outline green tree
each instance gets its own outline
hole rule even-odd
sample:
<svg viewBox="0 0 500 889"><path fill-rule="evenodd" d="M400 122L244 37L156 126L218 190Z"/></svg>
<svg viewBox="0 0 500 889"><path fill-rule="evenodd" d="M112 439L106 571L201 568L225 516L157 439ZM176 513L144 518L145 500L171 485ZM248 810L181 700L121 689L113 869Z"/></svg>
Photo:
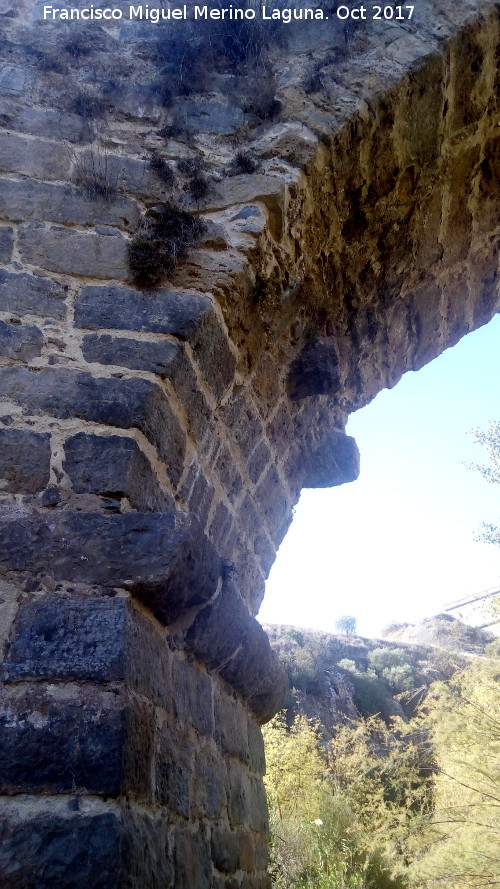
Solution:
<svg viewBox="0 0 500 889"><path fill-rule="evenodd" d="M435 793L435 807L430 826L434 832L434 843L414 866L414 873L419 885L433 888L441 885L454 889L500 885L500 667L498 659L479 660L446 683L434 683L426 700L422 721L430 732L436 760Z"/></svg>
<svg viewBox="0 0 500 889"><path fill-rule="evenodd" d="M474 431L475 440L486 449L489 460L488 465L480 464L474 464L473 468L477 469L481 474L489 483L500 484L500 421L492 421L486 431L478 429ZM479 539L493 544L500 545L500 530L497 526L490 523L482 523Z"/></svg>
<svg viewBox="0 0 500 889"><path fill-rule="evenodd" d="M357 622L355 617L348 615L342 615L335 623L335 629L340 633L346 635L354 635L356 632Z"/></svg>

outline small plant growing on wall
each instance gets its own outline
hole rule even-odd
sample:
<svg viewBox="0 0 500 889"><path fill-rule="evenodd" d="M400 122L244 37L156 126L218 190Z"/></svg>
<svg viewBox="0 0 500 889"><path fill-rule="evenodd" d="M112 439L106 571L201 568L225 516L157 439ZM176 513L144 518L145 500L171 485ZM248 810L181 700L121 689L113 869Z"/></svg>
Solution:
<svg viewBox="0 0 500 889"><path fill-rule="evenodd" d="M170 202L156 206L146 213L139 231L129 245L128 252L128 262L132 280L137 286L150 287L158 285L164 276L175 267L178 262L185 254L188 248L197 241L203 230L203 225L194 215L177 207Z"/></svg>

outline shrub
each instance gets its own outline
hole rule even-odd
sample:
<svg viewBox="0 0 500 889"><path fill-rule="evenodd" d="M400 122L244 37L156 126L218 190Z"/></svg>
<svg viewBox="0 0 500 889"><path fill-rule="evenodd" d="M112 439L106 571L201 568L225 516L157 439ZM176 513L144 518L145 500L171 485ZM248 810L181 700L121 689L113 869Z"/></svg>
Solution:
<svg viewBox="0 0 500 889"><path fill-rule="evenodd" d="M203 227L199 220L189 212L184 211L172 204L165 203L152 208L145 216L141 229L130 243L128 250L128 262L132 280L138 286L149 287L157 285L185 254L189 246L193 244L202 233Z"/></svg>
<svg viewBox="0 0 500 889"><path fill-rule="evenodd" d="M149 167L162 182L169 187L173 187L175 183L175 176L171 166L160 156L154 153L150 156Z"/></svg>

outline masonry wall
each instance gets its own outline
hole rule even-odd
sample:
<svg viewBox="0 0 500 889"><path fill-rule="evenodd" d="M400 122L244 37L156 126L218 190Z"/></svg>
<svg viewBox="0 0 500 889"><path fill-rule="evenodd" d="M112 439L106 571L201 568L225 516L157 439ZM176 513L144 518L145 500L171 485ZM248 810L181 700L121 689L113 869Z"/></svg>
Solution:
<svg viewBox="0 0 500 889"><path fill-rule="evenodd" d="M285 680L256 618L265 580L303 487L328 486L355 479L360 468L357 448L344 431L348 413L491 317L498 307L498 13L490 4L472 4L466 18L451 4L422 8L418 29L395 26L358 31L345 52L345 35L290 27L286 58L279 42L271 53L282 111L262 119L234 97L234 74L218 73L209 90L167 103L157 36L143 24L105 28L40 24L39 4L0 0L2 32L0 72L0 543L1 751L2 886L11 887L217 887L266 887L266 806L261 777L264 766L259 724L272 717L283 697ZM203 233L184 259L153 288L134 285L127 255L132 238L171 200L203 222ZM204 161L207 193L193 195L189 161ZM237 169L243 143L258 165L251 174ZM158 157L174 170L174 185L159 174ZM185 131L174 134L179 115Z"/></svg>

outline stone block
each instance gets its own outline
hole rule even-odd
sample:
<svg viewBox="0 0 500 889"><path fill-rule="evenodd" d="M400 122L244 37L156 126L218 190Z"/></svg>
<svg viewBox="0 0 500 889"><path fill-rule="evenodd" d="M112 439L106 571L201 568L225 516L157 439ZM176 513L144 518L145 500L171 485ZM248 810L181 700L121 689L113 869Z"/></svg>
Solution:
<svg viewBox="0 0 500 889"><path fill-rule="evenodd" d="M0 488L4 491L15 493L36 494L47 486L50 476L50 435L21 430L8 429L2 428L0 432Z"/></svg>
<svg viewBox="0 0 500 889"><path fill-rule="evenodd" d="M217 459L215 465L215 470L219 477L224 492L232 504L241 492L243 487L243 482L233 457L226 445L221 442Z"/></svg>
<svg viewBox="0 0 500 889"><path fill-rule="evenodd" d="M244 639L249 616L248 610L231 582L226 581L215 601L205 608L198 614L186 634L186 643L189 649L204 663L211 668L217 669L236 652Z"/></svg>
<svg viewBox="0 0 500 889"><path fill-rule="evenodd" d="M240 847L240 838L238 834L229 830L222 826L218 826L212 829L211 840L211 849L212 859L215 866L219 871L230 875L239 869Z"/></svg>
<svg viewBox="0 0 500 889"><path fill-rule="evenodd" d="M180 116L191 133L206 133L222 135L232 135L242 123L244 118L242 109L234 105L203 99L182 99L177 101L175 105L174 114Z"/></svg>
<svg viewBox="0 0 500 889"><path fill-rule="evenodd" d="M191 513L195 516L201 527L205 528L215 490L212 484L206 479L203 471L197 463L193 462L190 467L185 481L180 491L180 495Z"/></svg>
<svg viewBox="0 0 500 889"><path fill-rule="evenodd" d="M10 263L12 258L13 244L13 230L11 227L3 226L0 229L0 262L5 264Z"/></svg>
<svg viewBox="0 0 500 889"><path fill-rule="evenodd" d="M120 874L122 862L122 830L119 819L114 813L87 815L58 816L48 812L21 819L3 816L0 821L0 879L3 889L51 889L56 886L60 889L119 889L123 885Z"/></svg>
<svg viewBox="0 0 500 889"><path fill-rule="evenodd" d="M266 766L264 742L260 726L249 716L247 729L249 752L250 757L249 764L251 770L259 776L265 775Z"/></svg>
<svg viewBox="0 0 500 889"><path fill-rule="evenodd" d="M17 134L2 132L0 136L0 172L19 173L38 179L53 180L63 180L68 176L70 165L70 155L67 149L60 143L31 139Z"/></svg>
<svg viewBox="0 0 500 889"><path fill-rule="evenodd" d="M66 317L66 306L64 302L66 295L61 287L48 279L23 273L16 274L0 269L0 310L22 314L32 314L61 320Z"/></svg>
<svg viewBox="0 0 500 889"><path fill-rule="evenodd" d="M44 574L60 580L124 587L139 598L163 624L170 624L187 608L203 603L212 597L216 589L220 572L220 562L213 548L188 517L182 514L127 513L116 515L70 512L52 512L49 518L43 516L23 517L13 508L5 510L0 522L0 572L27 571L34 577Z"/></svg>
<svg viewBox="0 0 500 889"><path fill-rule="evenodd" d="M257 488L255 494L255 501L260 509L273 540L279 544L282 537L281 530L286 521L292 506L287 493L275 467L271 466Z"/></svg>
<svg viewBox="0 0 500 889"><path fill-rule="evenodd" d="M191 804L190 785L194 764L194 759L192 753L192 741L186 728L176 725L174 730L163 727L157 732L157 748L155 774L156 789L155 800L158 805L166 807L170 813L176 814L188 819L191 813Z"/></svg>
<svg viewBox="0 0 500 889"><path fill-rule="evenodd" d="M204 745L196 750L193 789L193 815L195 819L207 819L211 821L224 816L227 804L227 798L226 794L227 778L224 762L219 752L209 745Z"/></svg>
<svg viewBox="0 0 500 889"><path fill-rule="evenodd" d="M128 602L122 598L81 598L58 594L50 594L21 605L17 613L12 630L7 654L2 671L4 680L17 681L27 679L74 679L102 682L124 679L126 675L126 662L125 639Z"/></svg>
<svg viewBox="0 0 500 889"><path fill-rule="evenodd" d="M253 483L256 484L264 471L271 461L272 458L271 453L267 445L264 441L260 441L251 455L248 461L247 468L250 477Z"/></svg>
<svg viewBox="0 0 500 889"><path fill-rule="evenodd" d="M84 337L82 344L82 351L86 361L146 371L165 377L171 377L173 367L179 359L179 355L182 351L181 344L168 340L161 342L154 342L107 335L92 334Z"/></svg>
<svg viewBox="0 0 500 889"><path fill-rule="evenodd" d="M68 228L49 228L43 225L31 223L19 227L19 251L24 262L55 272L99 278L125 280L128 276L127 249L127 241L117 233L107 235L83 232Z"/></svg>
<svg viewBox="0 0 500 889"><path fill-rule="evenodd" d="M0 68L0 94L10 96L20 96L25 93L28 82L28 75L26 69L12 65L5 65Z"/></svg>
<svg viewBox="0 0 500 889"><path fill-rule="evenodd" d="M214 713L212 684L209 677L187 661L179 659L173 662L172 679L176 692L174 700L174 711L176 719L194 726L200 733L208 736L212 735L214 728Z"/></svg>
<svg viewBox="0 0 500 889"><path fill-rule="evenodd" d="M161 289L146 293L124 287L102 287L90 286L83 289L76 303L75 324L81 328L94 329L116 329L169 334L188 341L193 349L196 360L205 379L218 398L233 379L236 362L229 347L228 340L216 316L209 298L200 294L190 294Z"/></svg>
<svg viewBox="0 0 500 889"><path fill-rule="evenodd" d="M322 338L306 345L298 357L291 363L287 379L287 390L289 397L293 401L320 394L334 394L339 390L340 382L339 353L335 341L331 338Z"/></svg>
<svg viewBox="0 0 500 889"><path fill-rule="evenodd" d="M72 186L36 182L28 180L5 179L0 179L0 214L3 218L16 222L24 222L31 220L73 225L107 225L130 231L135 229L138 225L140 214L136 203L128 198L118 196L108 200L90 197L83 189ZM85 233L72 232L75 235ZM108 275L104 277L115 277Z"/></svg>
<svg viewBox="0 0 500 889"><path fill-rule="evenodd" d="M264 430L258 414L246 391L243 390L229 401L225 407L223 415L224 422L243 456L247 459L256 446L264 436Z"/></svg>
<svg viewBox="0 0 500 889"><path fill-rule="evenodd" d="M239 758L243 762L247 763L249 759L249 746L247 728L248 717L241 703L228 696L221 691L215 701L215 732L217 741L223 751L231 756Z"/></svg>
<svg viewBox="0 0 500 889"><path fill-rule="evenodd" d="M83 289L76 301L75 314L75 325L79 327L93 330L114 329L170 334L179 338L190 340L195 334L203 318L212 311L212 304L209 298L200 294L177 293L166 289L161 289L146 293L129 288L88 286Z"/></svg>
<svg viewBox="0 0 500 889"><path fill-rule="evenodd" d="M71 481L73 490L79 493L91 493L118 499L126 496L133 507L143 512L152 511L165 511L173 507L173 499L161 490L148 459L140 450L137 444L133 439L120 436L99 436L79 433L66 441L64 446L65 456L63 467Z"/></svg>
<svg viewBox="0 0 500 889"><path fill-rule="evenodd" d="M327 439L319 445L310 460L308 471L303 482L303 487L309 488L316 487L330 487L353 481L358 478L360 469L360 455L354 438L345 435L341 430L330 432Z"/></svg>
<svg viewBox="0 0 500 889"><path fill-rule="evenodd" d="M44 340L43 334L37 327L11 323L0 321L0 356L6 358L24 362L28 362L35 357L40 356L43 348Z"/></svg>
<svg viewBox="0 0 500 889"><path fill-rule="evenodd" d="M168 466L169 475L176 482L182 473L185 444L184 434L162 390L150 381L140 379L122 380L95 377L90 374L69 369L48 367L34 373L21 366L0 368L0 395L21 405L26 413L35 414L46 413L64 420L76 416L83 419L121 428L138 428L156 447Z"/></svg>
<svg viewBox="0 0 500 889"><path fill-rule="evenodd" d="M90 141L92 137L92 131L88 121L75 114L67 113L59 110L40 108L33 108L20 105L16 102L4 98L0 103L0 113L5 121L5 126L20 133L27 133L32 135L68 141L74 143L84 143Z"/></svg>
<svg viewBox="0 0 500 889"><path fill-rule="evenodd" d="M272 651L266 634L260 625L254 618L250 618L247 624L244 642L241 648L229 662L220 668L220 675L243 696L260 725L266 722L282 707L288 684L284 671L278 660L277 655Z"/></svg>
<svg viewBox="0 0 500 889"><path fill-rule="evenodd" d="M249 811L248 784L248 779L239 762L235 760L228 760L228 814L229 824L234 828L244 824L248 823Z"/></svg>
<svg viewBox="0 0 500 889"><path fill-rule="evenodd" d="M191 833L187 827L177 829L175 833L174 860L174 867L175 873L174 886L184 889L206 889L211 885L212 875L212 868L210 850L202 835Z"/></svg>
<svg viewBox="0 0 500 889"><path fill-rule="evenodd" d="M34 793L57 793L85 791L116 797L125 787L127 782L123 767L124 746L127 742L125 723L125 704L122 697L110 691L100 691L91 687L37 687L28 689L15 687L3 691L0 698L0 790L3 794ZM137 754L138 743L133 746Z"/></svg>

